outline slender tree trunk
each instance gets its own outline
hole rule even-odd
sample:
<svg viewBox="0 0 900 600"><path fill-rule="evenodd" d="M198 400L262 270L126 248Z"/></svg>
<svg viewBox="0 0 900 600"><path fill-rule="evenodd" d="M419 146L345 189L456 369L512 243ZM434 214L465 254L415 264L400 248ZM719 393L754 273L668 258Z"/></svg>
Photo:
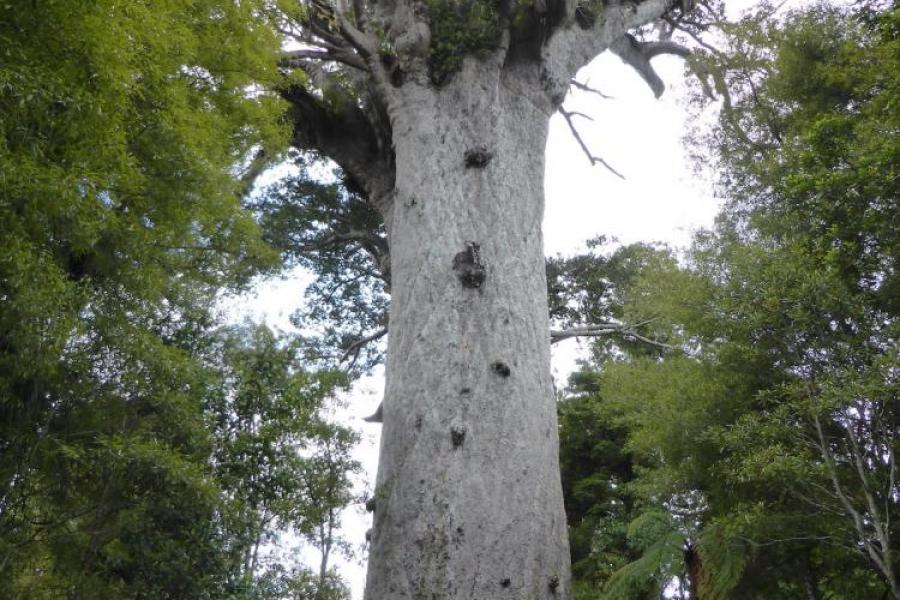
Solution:
<svg viewBox="0 0 900 600"><path fill-rule="evenodd" d="M569 598L569 559L559 471L556 411L550 375L549 332L542 236L544 151L550 105L525 89L541 91L539 82L519 80L514 72L470 60L449 86L436 90L428 86L406 85L392 115L397 174L391 213L387 220L391 250L392 294L383 433L375 500L375 520L366 591L367 600L421 599L438 600Z"/></svg>
<svg viewBox="0 0 900 600"><path fill-rule="evenodd" d="M695 545L689 543L684 550L684 555L685 569L687 577L687 596L688 600L700 600L700 582L702 570L702 560Z"/></svg>
<svg viewBox="0 0 900 600"><path fill-rule="evenodd" d="M819 588L817 579L810 565L808 564L803 578L805 591L808 600L822 600L821 594Z"/></svg>
<svg viewBox="0 0 900 600"><path fill-rule="evenodd" d="M320 553L321 551L318 582L315 599L318 600L323 597L323 592L327 584L327 580L328 568L333 532L331 525L333 521L332 515L333 511L329 510L327 533L326 530L326 524L322 523L319 528Z"/></svg>

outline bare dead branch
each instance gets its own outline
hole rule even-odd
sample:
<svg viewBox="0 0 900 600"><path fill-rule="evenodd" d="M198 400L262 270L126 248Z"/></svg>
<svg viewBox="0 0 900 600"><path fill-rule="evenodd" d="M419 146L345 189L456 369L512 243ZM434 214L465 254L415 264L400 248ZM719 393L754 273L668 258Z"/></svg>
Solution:
<svg viewBox="0 0 900 600"><path fill-rule="evenodd" d="M570 83L572 87L574 87L580 90L595 94L599 96L604 99L613 99L613 97L608 95L597 89L590 86L586 83L580 82L573 78Z"/></svg>
<svg viewBox="0 0 900 600"><path fill-rule="evenodd" d="M570 117L575 117L575 116L583 118L589 121L594 121L593 117L590 116L584 113L577 111L565 111L568 115Z"/></svg>
<svg viewBox="0 0 900 600"><path fill-rule="evenodd" d="M656 40L658 41L641 42L640 47L643 54L649 59L662 54L669 54L685 58L691 54L690 49L672 40Z"/></svg>
<svg viewBox="0 0 900 600"><path fill-rule="evenodd" d="M572 116L581 116L590 119L590 117L573 111L566 111L561 105L558 110L566 120L573 135L592 165L600 164L607 168L612 173L622 179L626 179L623 175L616 170L601 157L593 155L581 137L572 120Z"/></svg>

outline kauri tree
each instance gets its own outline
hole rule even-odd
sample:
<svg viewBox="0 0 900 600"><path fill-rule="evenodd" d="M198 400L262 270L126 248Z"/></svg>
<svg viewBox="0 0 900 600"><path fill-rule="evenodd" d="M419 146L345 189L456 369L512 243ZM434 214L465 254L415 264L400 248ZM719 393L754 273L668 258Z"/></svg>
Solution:
<svg viewBox="0 0 900 600"><path fill-rule="evenodd" d="M297 42L280 63L291 75L282 95L291 105L295 148L332 159L341 169L346 188L382 219L384 231L377 249L391 293L381 456L374 499L374 524L366 594L368 599L423 598L568 598L570 593L569 561L558 465L556 410L549 367L550 335L542 238L544 152L549 119L561 103L578 68L609 47L637 68L658 95L663 88L648 59L663 52L686 53L671 37L670 23L653 42L628 32L665 16L671 23L680 19L693 3L672 1L386 0L375 2L278 2L283 33ZM325 221L318 244L355 238L364 249L370 236L340 220L332 230Z"/></svg>

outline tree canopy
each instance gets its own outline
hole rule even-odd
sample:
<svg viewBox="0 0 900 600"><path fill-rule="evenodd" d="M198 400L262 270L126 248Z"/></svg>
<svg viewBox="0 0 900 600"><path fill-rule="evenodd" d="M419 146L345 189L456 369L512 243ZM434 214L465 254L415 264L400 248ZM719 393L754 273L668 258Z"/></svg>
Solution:
<svg viewBox="0 0 900 600"><path fill-rule="evenodd" d="M277 252L265 243L256 221L241 206L241 167L261 151L276 155L286 143L282 102L275 92L280 41L266 15L267 3L200 0L168 3L49 1L0 4L0 541L0 596L12 598L130 598L279 597L265 586L286 588L307 577L313 589L323 588L319 574L285 572L262 578L248 559L273 534L276 522L303 532L334 526L335 510L349 501L347 477L358 467L345 456L354 435L327 422L321 409L342 383L332 375L309 373L300 366L297 346L262 330L221 330L214 306L221 291L243 289L255 275L278 267Z"/></svg>
<svg viewBox="0 0 900 600"><path fill-rule="evenodd" d="M651 331L675 349L651 357L622 348L600 354L599 372L573 382L583 394L563 403L561 411L586 411L611 429L611 439L625 438L624 453L601 459L594 469L563 470L572 490L616 482L616 493L630 499L633 511L609 510L605 493L575 514L593 520L591 553L582 558L583 598L639 598L664 589L687 598L825 598L897 597L897 488L898 400L897 222L897 136L897 72L897 9L874 2L842 7L821 3L779 15L766 6L735 24L723 24L722 48L708 47L700 73L715 73L727 96L718 125L697 132L695 152L715 163L725 204L714 229L700 234L686 258L657 260L620 286L622 306L652 320ZM606 473L625 459L635 474L624 484ZM628 563L610 577L607 570L622 562ZM705 102L703 85L697 87L697 102Z"/></svg>

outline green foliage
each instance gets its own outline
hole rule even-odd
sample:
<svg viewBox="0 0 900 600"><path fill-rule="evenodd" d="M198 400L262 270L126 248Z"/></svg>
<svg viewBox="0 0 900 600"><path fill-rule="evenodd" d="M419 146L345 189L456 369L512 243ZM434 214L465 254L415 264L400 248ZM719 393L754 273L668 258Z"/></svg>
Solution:
<svg viewBox="0 0 900 600"><path fill-rule="evenodd" d="M468 55L491 50L497 46L501 36L499 15L495 5L487 0L429 0L428 12L431 35L428 58L429 75L433 83L438 86L445 84L461 67L463 59Z"/></svg>
<svg viewBox="0 0 900 600"><path fill-rule="evenodd" d="M269 534L246 518L248 507L278 493L286 474L274 468L251 472L248 463L287 454L287 449L348 436L325 427L315 412L334 387L333 376L299 375L258 332L245 342L218 340L212 308L222 288L239 289L255 274L277 266L277 254L264 243L253 217L240 207L235 167L253 148L277 154L283 141L280 101L269 90L276 81L279 43L264 15L265 3L198 0L171 2L43 0L0 4L0 509L0 596L7 598L178 598L245 597L252 591L234 578L241 564L235 553ZM267 382L264 433L273 455L248 453L240 463L216 461L253 437L250 433L212 428L210 418L226 396L250 406L250 368L257 382ZM242 355L221 350L242 343L267 356L249 366Z"/></svg>
<svg viewBox="0 0 900 600"><path fill-rule="evenodd" d="M604 405L595 398L597 379L587 372L573 374L570 384L578 393L559 403L560 449L560 461L565 508L569 524L569 538L573 572L577 585L575 598L593 598L592 590L599 589L611 574L638 556L627 545L625 525L634 511L634 496L626 486L634 478L633 459L624 449L626 429L611 426L604 412Z"/></svg>
<svg viewBox="0 0 900 600"><path fill-rule="evenodd" d="M355 432L326 420L327 399L347 383L345 375L335 372L307 372L297 368L302 348L298 340L277 338L267 327L250 325L221 331L208 359L221 361L219 379L206 404L212 422L215 444L211 458L224 502L222 527L231 540L226 547L234 566L232 585L250 597L277 598L297 587L313 590L308 597L343 597L339 578L327 570L315 576L297 565L292 572L281 558L265 558L260 548L279 531L301 536L327 556L338 551L348 556L351 548L338 537L341 510L354 501L351 477L360 471L360 465L349 456L359 437ZM332 590L336 596L317 596L314 590Z"/></svg>
<svg viewBox="0 0 900 600"><path fill-rule="evenodd" d="M654 334L680 350L652 357L623 346L595 353L602 361L591 403L624 436L636 476L628 486L641 515L630 523L628 540L641 555L610 578L603 598L647 597L641 586L682 584L675 597L787 599L815 594L826 598L898 597L896 520L900 513L893 476L900 414L897 403L898 331L897 159L898 85L897 8L869 1L845 8L823 4L777 17L752 16L726 27L725 52L707 55L707 73L718 72L730 95L718 125L703 135L694 150L719 167L719 185L727 201L714 230L699 234L682 267L671 257L645 264L617 292L621 314L655 316ZM597 523L597 536L626 522ZM589 309L599 296L578 305Z"/></svg>
<svg viewBox="0 0 900 600"><path fill-rule="evenodd" d="M300 157L295 157L296 174L285 178L251 201L250 208L257 214L267 242L281 251L283 260L288 265L300 265L316 276L306 290L304 306L291 317L296 324L320 329L321 333L308 341L315 352L306 357L334 367L339 364L353 373L366 372L383 360L383 347L376 344L356 344L360 340L369 338L386 327L388 303L387 289L390 279L387 237L382 219L373 206L358 194L338 182L340 173L334 173L334 183L325 183L311 173L312 166Z"/></svg>
<svg viewBox="0 0 900 600"><path fill-rule="evenodd" d="M711 522L705 526L697 542L698 558L703 567L697 582L700 597L712 600L726 600L734 596L734 591L744 577L748 563L755 558L753 549L743 536L745 524L733 524L723 520Z"/></svg>
<svg viewBox="0 0 900 600"><path fill-rule="evenodd" d="M640 515L629 524L627 532L629 543L639 554L639 558L622 567L611 576L605 590L605 597L612 598L635 599L660 595L671 575L680 573L685 537L683 532L665 511L651 510Z"/></svg>
<svg viewBox="0 0 900 600"><path fill-rule="evenodd" d="M671 332L655 326L659 310L650 304L655 296L651 294L635 293L626 297L623 290L634 286L644 270L652 270L657 276L656 281L643 281L650 290L662 282L658 274L664 272L674 278L683 277L674 258L666 249L643 244L637 244L618 248L611 252L603 251L608 242L604 237L588 240L589 253L580 256L548 258L546 264L550 318L553 326L565 329L607 323L629 323L633 332L664 342ZM593 346L596 357L618 355L624 349L634 353L659 354L659 348L652 348L642 341L622 332L611 332Z"/></svg>
<svg viewBox="0 0 900 600"><path fill-rule="evenodd" d="M207 1L151 8L140 2L41 2L25 11L5 4L0 20L4 51L0 76L0 212L0 297L4 303L0 324L2 388L14 395L15 380L46 375L58 369L61 352L90 329L122 327L124 321L146 328L160 302L189 304L203 287L238 284L274 257L260 242L254 222L239 209L230 168L253 145L276 142L279 133L274 121L278 102L266 95L248 98L244 88L272 72L276 39L254 18L251 4ZM191 272L190 291L178 275Z"/></svg>

